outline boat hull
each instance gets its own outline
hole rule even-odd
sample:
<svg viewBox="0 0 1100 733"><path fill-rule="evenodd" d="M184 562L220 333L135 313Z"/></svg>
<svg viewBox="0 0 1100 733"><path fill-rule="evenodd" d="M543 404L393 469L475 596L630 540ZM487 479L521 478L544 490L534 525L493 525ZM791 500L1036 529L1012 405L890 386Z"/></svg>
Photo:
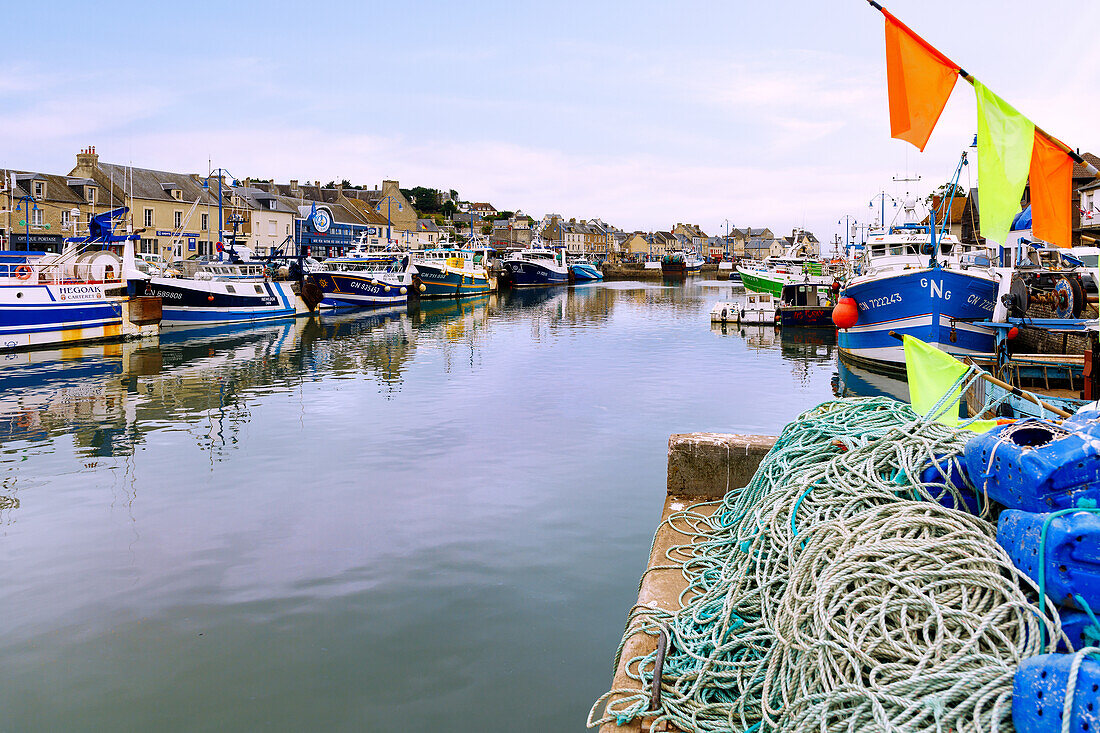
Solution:
<svg viewBox="0 0 1100 733"><path fill-rule="evenodd" d="M162 298L162 327L168 328L198 324L243 323L294 316L299 312L298 297L292 290L289 282L271 282L240 280L226 282L175 278L153 278L145 285L144 294Z"/></svg>
<svg viewBox="0 0 1100 733"><path fill-rule="evenodd" d="M777 310L777 319L782 326L833 327L832 316L833 306L780 306Z"/></svg>
<svg viewBox="0 0 1100 733"><path fill-rule="evenodd" d="M323 305L331 307L361 307L378 308L406 304L408 299L408 287L384 282L374 277L342 272L322 272L310 274L310 278L324 293Z"/></svg>
<svg viewBox="0 0 1100 733"><path fill-rule="evenodd" d="M99 283L66 283L43 285L0 286L0 352L15 351L62 345L67 346L85 343L113 341L154 336L158 333L161 314L159 301L151 298L130 297L120 294L126 287L117 282L106 285Z"/></svg>
<svg viewBox="0 0 1100 733"><path fill-rule="evenodd" d="M904 366L904 352L900 341L890 335L890 331L911 335L943 351L957 355L985 354L994 350L994 330L971 323L992 318L998 283L981 274L942 269L926 269L849 283L842 294L856 300L859 315L856 325L839 331L838 344L841 355L862 361Z"/></svg>
<svg viewBox="0 0 1100 733"><path fill-rule="evenodd" d="M680 261L676 262L661 262L661 268L662 274L667 277L683 277L693 274L697 274L701 272L701 265L693 265Z"/></svg>
<svg viewBox="0 0 1100 733"><path fill-rule="evenodd" d="M778 280L761 273L744 270L739 270L740 280L745 288L750 291L770 294L777 298L780 297L784 283L782 280Z"/></svg>
<svg viewBox="0 0 1100 733"><path fill-rule="evenodd" d="M482 274L468 272L430 263L416 262L415 267L417 272L414 278L414 283L424 288L419 292L422 298L440 298L482 295L490 292L490 283L488 277Z"/></svg>
<svg viewBox="0 0 1100 733"><path fill-rule="evenodd" d="M514 287L524 287L558 285L568 284L568 273L565 269L551 268L539 263L525 260L507 260L502 264L510 277L511 282Z"/></svg>
<svg viewBox="0 0 1100 733"><path fill-rule="evenodd" d="M576 282L585 282L598 281L603 279L603 275L594 265L571 264L571 271Z"/></svg>

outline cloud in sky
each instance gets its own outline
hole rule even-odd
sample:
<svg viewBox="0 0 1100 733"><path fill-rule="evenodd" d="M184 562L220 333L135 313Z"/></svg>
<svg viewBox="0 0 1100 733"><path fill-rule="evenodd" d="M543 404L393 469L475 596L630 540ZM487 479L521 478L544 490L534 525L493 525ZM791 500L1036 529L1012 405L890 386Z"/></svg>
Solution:
<svg viewBox="0 0 1100 733"><path fill-rule="evenodd" d="M241 176L352 181L366 185L397 177L403 184L456 188L463 196L537 214L553 211L580 218L598 216L625 228L655 229L690 220L715 233L731 222L783 231L805 224L826 241L846 213L868 219L868 201L893 175L920 169L923 192L946 180L973 133L973 96L961 82L925 155L888 138L881 18L865 9L790 3L768 6L691 2L676 10L657 4L587 8L582 5L496 6L496 13L469 16L442 5L414 3L411 18L384 7L333 6L324 15L326 34L302 33L290 19L258 14L254 5L232 9L214 29L199 18L172 18L168 39L94 19L71 32L127 38L125 53L106 43L95 64L52 64L52 54L33 66L0 56L0 164L67 173L79 148L94 143L105 161L204 173L209 159ZM966 62L980 63L997 91L1070 143L1087 147L1092 143L1090 86L1097 80L1097 50L1071 54L1059 43L1041 71L1025 64L1002 38L986 38L982 27L965 23L987 3L962 8L942 0L916 4L898 0L894 9ZM7 52L25 59L35 40L15 38ZM1034 48L1058 30L1033 22ZM987 4L1003 11L986 29L994 36L1006 25L1003 4ZM957 24L932 23L941 11L959 16ZM184 41L222 33L205 44Z"/></svg>

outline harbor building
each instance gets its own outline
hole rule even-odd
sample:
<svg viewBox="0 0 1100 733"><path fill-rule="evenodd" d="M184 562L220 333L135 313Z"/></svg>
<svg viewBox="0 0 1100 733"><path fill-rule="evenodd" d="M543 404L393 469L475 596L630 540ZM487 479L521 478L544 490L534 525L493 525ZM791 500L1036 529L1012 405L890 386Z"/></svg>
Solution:
<svg viewBox="0 0 1100 733"><path fill-rule="evenodd" d="M94 179L27 171L2 170L3 196L2 200L5 216L0 221L0 249L44 251L57 253L62 250L65 238L85 235L90 217L122 205L121 199L112 195L110 189L101 187Z"/></svg>
<svg viewBox="0 0 1100 733"><path fill-rule="evenodd" d="M110 195L113 201L127 201L135 233L140 233L139 252L168 256L174 249L176 258L213 255L218 240L218 198L206 186L217 192L217 178L200 178L197 174L176 173L100 162L94 147L88 147L76 155L76 165L69 174L71 178L92 181L103 196ZM97 202L100 211L108 210Z"/></svg>
<svg viewBox="0 0 1100 733"><path fill-rule="evenodd" d="M232 220L238 220L238 242L248 247L258 256L263 257L293 242L295 221L300 213L292 200L270 191L265 187L254 186L247 178L243 185L232 187L230 200Z"/></svg>

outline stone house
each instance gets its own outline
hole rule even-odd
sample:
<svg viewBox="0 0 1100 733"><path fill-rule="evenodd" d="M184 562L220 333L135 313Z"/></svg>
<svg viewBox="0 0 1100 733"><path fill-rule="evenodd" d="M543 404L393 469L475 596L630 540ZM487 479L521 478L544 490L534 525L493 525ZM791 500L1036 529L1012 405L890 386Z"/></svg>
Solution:
<svg viewBox="0 0 1100 733"><path fill-rule="evenodd" d="M417 224L415 246L418 249L431 249L438 246L441 234L439 226L431 219L420 218Z"/></svg>
<svg viewBox="0 0 1100 733"><path fill-rule="evenodd" d="M179 173L100 162L94 146L77 153L76 164L69 177L93 181L106 196L108 191L114 200L125 200L130 209L130 216L135 232L140 234L138 252L169 256L175 251L182 258L213 255L216 243L220 240L218 218L217 178L201 178L196 174ZM223 182L223 194L232 189ZM223 215L226 207L223 199Z"/></svg>
<svg viewBox="0 0 1100 733"><path fill-rule="evenodd" d="M1 170L3 192L0 202L6 214L0 221L0 249L59 252L63 249L65 237L86 236L89 218L123 205L123 201L91 179L27 171Z"/></svg>
<svg viewBox="0 0 1100 733"><path fill-rule="evenodd" d="M249 180L243 185L232 187L230 202L232 215L242 220L238 225L238 240L253 250L257 256L265 256L278 249L285 249L287 244L293 242L295 222L299 215L298 207L293 204L293 200L271 192L265 187L252 186Z"/></svg>

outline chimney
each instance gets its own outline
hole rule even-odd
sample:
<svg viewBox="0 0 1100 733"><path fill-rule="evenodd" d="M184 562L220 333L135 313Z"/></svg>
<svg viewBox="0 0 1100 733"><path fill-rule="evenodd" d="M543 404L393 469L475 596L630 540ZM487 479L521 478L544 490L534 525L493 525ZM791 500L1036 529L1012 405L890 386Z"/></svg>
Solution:
<svg viewBox="0 0 1100 733"><path fill-rule="evenodd" d="M314 185L319 191L321 187L319 180L315 180L314 183Z"/></svg>
<svg viewBox="0 0 1100 733"><path fill-rule="evenodd" d="M73 174L77 177L91 178L94 171L98 170L98 156L95 152L94 146L89 147L81 150L76 157L76 169Z"/></svg>
<svg viewBox="0 0 1100 733"><path fill-rule="evenodd" d="M336 190L338 195L342 195L343 191L343 186L342 182L336 184Z"/></svg>

